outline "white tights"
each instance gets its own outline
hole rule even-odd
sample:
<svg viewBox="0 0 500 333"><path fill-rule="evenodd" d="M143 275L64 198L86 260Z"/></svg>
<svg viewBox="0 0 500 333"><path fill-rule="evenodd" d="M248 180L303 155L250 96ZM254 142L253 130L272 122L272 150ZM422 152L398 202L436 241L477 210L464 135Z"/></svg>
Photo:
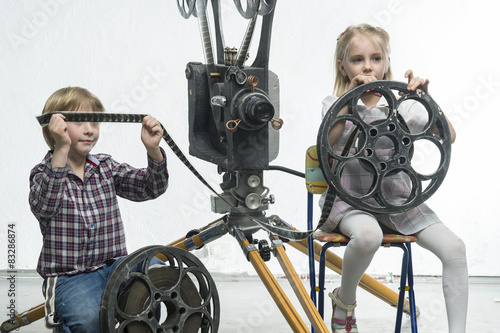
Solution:
<svg viewBox="0 0 500 333"><path fill-rule="evenodd" d="M417 244L432 252L441 260L443 269L442 276L443 290L448 318L449 332L458 333L465 333L468 297L468 275L465 245L455 234L442 223L436 223L417 233ZM343 272L341 278L341 285L338 296L344 304L354 304L356 300L356 290L362 276L369 265L375 253L380 247L383 235L380 225L371 214L361 211L350 211L342 220L339 225L340 232L351 239L346 248L343 260ZM346 311L336 307L334 317L345 320Z"/></svg>

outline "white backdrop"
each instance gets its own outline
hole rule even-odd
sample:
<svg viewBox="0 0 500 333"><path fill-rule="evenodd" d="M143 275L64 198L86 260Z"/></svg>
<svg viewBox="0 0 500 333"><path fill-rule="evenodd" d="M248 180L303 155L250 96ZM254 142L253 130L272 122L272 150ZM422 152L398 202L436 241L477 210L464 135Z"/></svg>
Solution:
<svg viewBox="0 0 500 333"><path fill-rule="evenodd" d="M386 29L392 37L392 63L395 79L402 80L404 71L411 68L420 76L429 77L431 94L455 125L457 137L448 174L441 188L428 202L440 216L467 244L470 276L499 276L500 235L497 130L500 121L496 106L500 93L499 45L495 35L500 29L496 12L488 1L361 1L357 2L322 0L311 1L279 0L276 8L269 65L280 78L281 117L286 121L280 133L280 155L271 163L303 171L305 149L316 141L322 99L333 90L332 58L337 36L347 25L367 22ZM183 19L177 10L176 1L148 1L126 0L98 1L42 0L36 1L0 0L0 95L2 120L0 166L0 269L6 269L8 224L16 224L17 269L35 269L41 243L41 233L28 205L28 178L31 168L44 157L47 147L35 118L52 92L64 86L85 86L100 98L109 112L149 113L158 118L186 154L188 150L187 103L187 82L183 73L188 61L204 61L196 18ZM183 236L188 230L206 225L220 216L210 211L210 193L173 154L166 144L162 143L168 155L171 179L169 191L157 200L138 204L120 200L130 252L149 244L166 244ZM303 231L306 227L306 193L303 179L275 171L267 171L264 182L276 197L276 202L267 213L276 214ZM115 159L140 167L146 166L145 151L139 139L140 125L102 124L100 141L93 151L111 153ZM254 272L231 236L227 235L197 252L211 271L226 273ZM246 25L230 0L222 0L226 46L239 47ZM414 252L414 274L441 275L440 262L424 249L416 248ZM372 273L398 272L400 252L380 250L368 271ZM191 161L216 189L221 180L214 165L192 157ZM288 252L300 273L307 273L307 258L288 246ZM270 265L274 273L280 273L279 265L274 261ZM250 52L255 55L256 37Z"/></svg>

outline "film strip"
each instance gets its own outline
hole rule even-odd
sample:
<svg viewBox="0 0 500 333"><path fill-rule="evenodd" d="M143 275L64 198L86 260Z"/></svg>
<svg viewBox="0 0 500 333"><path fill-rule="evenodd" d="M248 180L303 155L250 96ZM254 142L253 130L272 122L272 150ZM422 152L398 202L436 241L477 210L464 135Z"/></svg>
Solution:
<svg viewBox="0 0 500 333"><path fill-rule="evenodd" d="M263 222L245 213L221 196L204 178L189 161L169 134L165 128L160 122L160 125L163 130L163 138L169 147L185 166L195 175L198 180L206 186L209 190L220 198L232 208L250 220L259 225L264 229L281 237L291 240L301 240L306 238L314 231L308 231L304 232L289 229ZM94 112L90 113L82 112L53 112L46 113L36 117L40 125L43 127L48 125L53 114L62 114L67 122L88 122L101 123L105 122L116 123L142 123L143 118L147 116L146 114L124 114L116 113Z"/></svg>

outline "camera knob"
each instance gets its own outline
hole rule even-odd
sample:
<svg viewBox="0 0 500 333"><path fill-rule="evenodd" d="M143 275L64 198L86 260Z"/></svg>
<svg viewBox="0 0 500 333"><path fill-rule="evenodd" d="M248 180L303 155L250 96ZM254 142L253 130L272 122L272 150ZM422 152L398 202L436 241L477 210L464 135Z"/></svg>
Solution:
<svg viewBox="0 0 500 333"><path fill-rule="evenodd" d="M258 77L252 75L247 78L247 84L250 88L252 93L256 92L255 91L255 88L258 84L259 81Z"/></svg>

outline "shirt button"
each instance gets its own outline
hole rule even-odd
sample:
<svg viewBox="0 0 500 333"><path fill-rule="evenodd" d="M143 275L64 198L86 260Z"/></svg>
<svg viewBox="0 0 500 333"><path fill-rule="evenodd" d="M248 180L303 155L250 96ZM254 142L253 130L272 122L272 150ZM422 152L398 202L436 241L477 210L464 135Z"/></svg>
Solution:
<svg viewBox="0 0 500 333"><path fill-rule="evenodd" d="M91 261L92 257L89 256L87 259L89 260L87 261Z"/></svg>
<svg viewBox="0 0 500 333"><path fill-rule="evenodd" d="M56 175L56 178L60 178L60 173L56 173L55 177Z"/></svg>
<svg viewBox="0 0 500 333"><path fill-rule="evenodd" d="M48 173L49 176L52 175L52 171L49 170Z"/></svg>
<svg viewBox="0 0 500 333"><path fill-rule="evenodd" d="M94 227L94 223L91 223L90 226L92 229Z"/></svg>
<svg viewBox="0 0 500 333"><path fill-rule="evenodd" d="M93 239L92 241L91 239L89 243L92 245L94 243Z"/></svg>
<svg viewBox="0 0 500 333"><path fill-rule="evenodd" d="M87 206L86 204L85 209L87 209L88 211L89 207L88 204Z"/></svg>

